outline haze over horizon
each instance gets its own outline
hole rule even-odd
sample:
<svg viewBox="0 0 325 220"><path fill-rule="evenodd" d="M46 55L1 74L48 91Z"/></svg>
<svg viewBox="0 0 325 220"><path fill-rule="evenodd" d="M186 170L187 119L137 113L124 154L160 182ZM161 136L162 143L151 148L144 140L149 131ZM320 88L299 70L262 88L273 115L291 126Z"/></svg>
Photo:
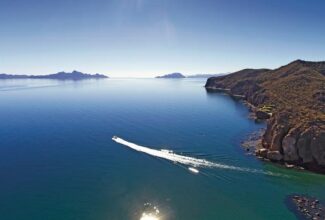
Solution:
<svg viewBox="0 0 325 220"><path fill-rule="evenodd" d="M55 1L47 0L0 0L0 24L1 28L0 47L0 73L17 74L47 74L62 71L71 71L75 69L83 72L105 74L111 77L152 77L173 72L180 72L186 74L231 72L245 68L275 68L297 59L316 61L325 60L324 26L325 16L323 12L325 2L320 0L310 1L284 0L253 0L249 1L223 0L208 1L184 0L177 1L169 0L154 1L146 0L99 0L87 1L59 0Z"/></svg>

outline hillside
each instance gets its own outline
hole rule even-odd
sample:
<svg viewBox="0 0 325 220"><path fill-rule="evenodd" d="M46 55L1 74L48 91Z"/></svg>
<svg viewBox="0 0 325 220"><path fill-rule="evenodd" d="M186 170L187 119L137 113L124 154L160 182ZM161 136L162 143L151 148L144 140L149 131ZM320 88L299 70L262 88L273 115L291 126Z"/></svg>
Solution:
<svg viewBox="0 0 325 220"><path fill-rule="evenodd" d="M262 69L247 69L224 76L208 78L206 85L207 91L225 91L230 94L241 97L253 105L257 118L268 119L267 128L262 139L262 145L257 153L261 156L265 157L273 161L279 161L299 165L309 169L325 173L325 66L325 62L310 62L299 60L293 62L274 70Z"/></svg>

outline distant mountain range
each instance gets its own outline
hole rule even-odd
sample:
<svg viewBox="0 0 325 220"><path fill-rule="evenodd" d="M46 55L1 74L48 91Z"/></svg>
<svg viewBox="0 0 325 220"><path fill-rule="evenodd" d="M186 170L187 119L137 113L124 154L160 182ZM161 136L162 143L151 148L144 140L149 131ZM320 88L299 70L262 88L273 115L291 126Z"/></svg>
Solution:
<svg viewBox="0 0 325 220"><path fill-rule="evenodd" d="M180 73L176 72L174 73L168 74L160 76L154 77L157 78L164 78L173 79L190 78L207 78L217 76L227 75L222 73L218 74L200 74L190 75L186 76Z"/></svg>
<svg viewBox="0 0 325 220"><path fill-rule="evenodd" d="M176 73L178 72L174 73L164 75L155 77L158 78L165 78L172 79L170 78L175 79L185 78L185 76L180 73Z"/></svg>
<svg viewBox="0 0 325 220"><path fill-rule="evenodd" d="M75 71L71 72L59 72L54 74L42 75L18 75L4 74L0 74L0 79L47 79L66 80L73 80L92 79L99 79L108 78L108 77L102 74L97 74L99 73L94 74L90 74L84 73L78 71Z"/></svg>
<svg viewBox="0 0 325 220"><path fill-rule="evenodd" d="M189 75L185 77L187 78L206 78L220 76L226 75L228 73L218 73L216 74L201 74Z"/></svg>

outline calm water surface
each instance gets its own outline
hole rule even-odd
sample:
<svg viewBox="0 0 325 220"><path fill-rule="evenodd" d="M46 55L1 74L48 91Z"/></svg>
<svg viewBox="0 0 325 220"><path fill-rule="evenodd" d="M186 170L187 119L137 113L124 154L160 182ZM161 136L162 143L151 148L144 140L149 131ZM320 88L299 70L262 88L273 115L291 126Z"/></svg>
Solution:
<svg viewBox="0 0 325 220"><path fill-rule="evenodd" d="M254 157L246 155L239 142L247 135L265 126L247 118L248 112L243 105L222 94L208 94L203 87L204 80L109 79L96 81L66 81L62 82L50 80L0 80L0 219L7 220L55 220L59 219L94 220L109 220L140 219L143 213L159 212L159 219L206 219L295 219L294 215L288 210L284 202L287 195L294 193L308 194L325 200L325 178L321 175L284 169L280 167L258 161ZM273 176L257 173L215 168L200 168L200 174L194 174L188 171L188 167L153 157L127 148L112 141L113 134L135 143L157 149L169 149L178 154L208 160L212 162L275 173L280 176Z"/></svg>

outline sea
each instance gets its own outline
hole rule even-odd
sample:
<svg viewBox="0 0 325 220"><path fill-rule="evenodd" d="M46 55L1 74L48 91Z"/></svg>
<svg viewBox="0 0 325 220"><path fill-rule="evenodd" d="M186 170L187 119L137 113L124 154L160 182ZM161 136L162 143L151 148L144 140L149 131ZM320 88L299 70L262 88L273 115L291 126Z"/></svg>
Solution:
<svg viewBox="0 0 325 220"><path fill-rule="evenodd" d="M0 80L0 220L160 220L203 220L230 219L253 220L296 219L296 215L288 207L287 197L291 195L308 195L325 201L325 176L301 170L286 169L282 166L259 160L240 145L249 135L266 127L265 122L257 122L249 118L249 111L242 102L222 93L208 93L204 87L206 79L113 79L65 81L40 79L8 80ZM115 136L124 141L117 142L111 138Z"/></svg>

